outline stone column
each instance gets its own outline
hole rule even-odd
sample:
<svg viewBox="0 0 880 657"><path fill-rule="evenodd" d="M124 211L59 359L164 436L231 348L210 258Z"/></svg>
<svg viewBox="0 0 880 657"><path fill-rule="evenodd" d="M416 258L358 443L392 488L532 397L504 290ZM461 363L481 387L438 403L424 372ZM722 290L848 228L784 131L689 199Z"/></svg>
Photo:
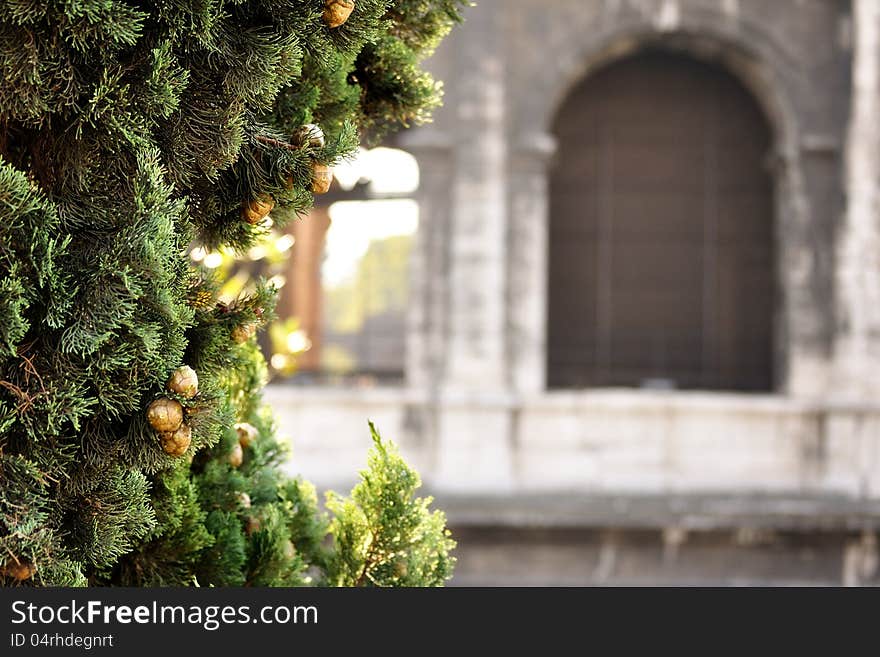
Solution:
<svg viewBox="0 0 880 657"><path fill-rule="evenodd" d="M446 348L446 322L449 266L448 249L450 226L449 192L452 172L450 140L443 134L429 127L407 133L401 140L401 147L414 156L418 162L420 174L420 185L416 197L419 207L419 223L410 263L409 300L407 318L406 359L406 382L409 388L427 392L436 389L443 367L443 358Z"/></svg>
<svg viewBox="0 0 880 657"><path fill-rule="evenodd" d="M503 388L506 384L505 341L506 245L507 230L506 193L506 162L503 34L497 2L487 2L469 11L455 53L455 77L457 104L453 109L455 120L451 133L455 143L453 158L454 173L450 193L451 215L448 334L449 338L444 385L453 390L480 390Z"/></svg>
<svg viewBox="0 0 880 657"><path fill-rule="evenodd" d="M874 0L854 0L853 5L854 44L852 105L847 148L847 188L848 206L837 236L837 254L835 278L836 321L834 351L834 382L831 395L852 401L880 401L880 202L880 77L880 4Z"/></svg>
<svg viewBox="0 0 880 657"><path fill-rule="evenodd" d="M548 225L549 221L548 164L556 149L555 137L546 133L537 133L524 136L518 142L511 158L510 173L510 230L508 306L509 340L508 345L513 390L521 394L541 393L546 388L546 338L548 282Z"/></svg>
<svg viewBox="0 0 880 657"><path fill-rule="evenodd" d="M499 0L487 0L467 12L467 19L458 31L450 82L455 88L454 102L447 105L448 134L453 138L451 186L449 192L450 231L448 241L448 281L443 365L437 400L436 468L431 483L439 489L474 492L480 490L499 492L512 486L511 431L512 423L509 364L507 358L507 251L508 237L507 186L508 158L506 136L505 90L504 3Z"/></svg>
<svg viewBox="0 0 880 657"><path fill-rule="evenodd" d="M853 0L853 55L851 111L846 154L846 178L847 208L836 234L835 289L835 323L830 410L825 421L825 452L828 456L824 467L825 483L855 496L876 498L880 493L880 213L880 83L880 4L873 0Z"/></svg>

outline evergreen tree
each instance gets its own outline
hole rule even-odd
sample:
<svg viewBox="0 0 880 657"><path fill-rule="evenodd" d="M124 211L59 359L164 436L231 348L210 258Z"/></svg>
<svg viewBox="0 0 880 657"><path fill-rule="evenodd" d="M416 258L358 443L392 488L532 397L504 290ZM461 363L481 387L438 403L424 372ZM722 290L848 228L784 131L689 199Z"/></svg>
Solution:
<svg viewBox="0 0 880 657"><path fill-rule="evenodd" d="M281 475L284 451L275 438L271 413L259 400L267 372L253 333L273 316L274 289L263 283L230 305L217 302L218 281L191 263L186 252L195 245L246 249L271 228L306 211L329 180L327 167L355 151L361 133L373 140L395 128L424 120L439 98L439 87L419 65L458 18L463 0L0 0L0 582L9 585L298 585L440 585L450 574L453 562L444 517L413 497L419 478L373 430L374 449L362 481L347 500L332 496L325 516L310 484Z"/></svg>

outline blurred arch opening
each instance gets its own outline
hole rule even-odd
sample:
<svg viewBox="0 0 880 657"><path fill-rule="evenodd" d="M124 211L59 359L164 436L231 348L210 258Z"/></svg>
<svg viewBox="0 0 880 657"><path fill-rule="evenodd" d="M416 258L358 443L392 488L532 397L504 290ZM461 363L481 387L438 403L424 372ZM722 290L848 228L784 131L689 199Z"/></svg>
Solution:
<svg viewBox="0 0 880 657"><path fill-rule="evenodd" d="M774 388L774 316L777 309L773 179L769 167L773 140L770 125L752 94L728 71L678 53L652 49L613 63L588 76L565 99L552 126L560 146L551 180L550 205L547 374L550 388L643 387L768 392Z"/></svg>
<svg viewBox="0 0 880 657"><path fill-rule="evenodd" d="M402 382L404 373L406 313L409 297L408 273L411 249L418 226L418 205L412 196L419 186L419 170L415 157L397 148L379 147L360 150L357 157L336 167L330 194L316 197L316 203L309 215L292 222L288 230L294 241L286 278L288 283L279 295L279 316L290 334L300 334L308 347L293 356L295 367L283 368L283 350L273 356L277 362L276 374L295 373L292 383L352 383L367 385Z"/></svg>

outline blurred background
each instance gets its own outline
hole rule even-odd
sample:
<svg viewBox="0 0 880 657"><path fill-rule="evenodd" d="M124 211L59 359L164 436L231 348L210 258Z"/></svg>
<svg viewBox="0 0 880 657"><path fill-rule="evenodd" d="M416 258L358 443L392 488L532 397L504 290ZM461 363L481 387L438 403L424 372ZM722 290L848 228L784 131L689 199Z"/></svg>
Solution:
<svg viewBox="0 0 880 657"><path fill-rule="evenodd" d="M445 104L430 125L415 128L337 168L333 188L308 215L234 263L230 254L193 252L208 267L225 268L232 296L255 274L269 275L281 287L280 318L262 338L273 379L266 393L293 448L289 469L325 489L347 490L363 466L369 443L367 417L399 445L447 516L459 545L455 585L857 585L878 583L877 531L880 524L880 70L880 0L481 0L433 57L429 67L445 85Z"/></svg>

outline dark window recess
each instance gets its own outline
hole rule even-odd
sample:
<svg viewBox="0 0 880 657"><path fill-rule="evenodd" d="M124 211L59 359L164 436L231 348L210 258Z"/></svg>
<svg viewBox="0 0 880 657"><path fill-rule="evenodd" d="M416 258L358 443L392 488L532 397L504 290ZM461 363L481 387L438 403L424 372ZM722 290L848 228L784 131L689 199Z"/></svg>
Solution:
<svg viewBox="0 0 880 657"><path fill-rule="evenodd" d="M623 386L749 391L767 391L773 387L773 318L776 298L772 179L766 165L771 148L771 130L755 99L726 71L673 54L644 53L600 70L575 89L558 113L554 128L560 146L551 178L551 198L548 336L548 384L556 388Z"/></svg>

